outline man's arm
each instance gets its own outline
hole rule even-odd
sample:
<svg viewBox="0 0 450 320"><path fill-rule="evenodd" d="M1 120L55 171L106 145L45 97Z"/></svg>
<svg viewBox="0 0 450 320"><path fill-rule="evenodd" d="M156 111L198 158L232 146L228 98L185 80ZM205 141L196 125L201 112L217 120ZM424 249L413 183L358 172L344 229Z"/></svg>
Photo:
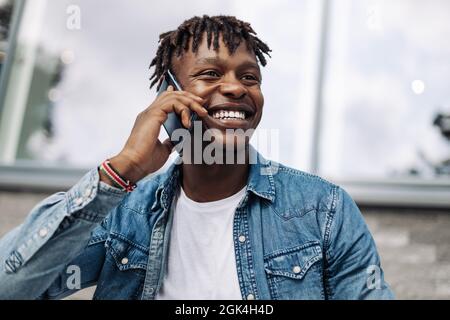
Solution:
<svg viewBox="0 0 450 320"><path fill-rule="evenodd" d="M74 186L67 192L59 192L45 199L33 208L25 222L4 236L0 241L0 299L33 299L41 297L48 298L57 297L68 290L65 279L74 272L73 267L68 270L69 266L79 267L81 272L81 287L95 284L96 279L104 258L104 248L100 241L108 233L99 224L107 215L123 198L126 193L101 181L97 169L93 169L88 173ZM97 226L96 232L90 235Z"/></svg>
<svg viewBox="0 0 450 320"><path fill-rule="evenodd" d="M67 192L59 192L44 200L33 209L25 222L0 240L0 299L23 298L31 299L53 295L49 292L64 294L64 271L77 259L79 265L88 260L93 264L85 274L84 283L94 283L96 279L96 266L103 261L104 255L101 250L92 250L101 246L95 246L95 234L91 237L91 232L124 197L125 192L111 186L112 182L104 175L93 169ZM175 91L171 85L168 90L157 97L153 103L137 116L133 129L122 151L111 159L111 165L125 178L135 183L149 174L159 170L168 159L173 149L170 139L160 142L158 138L162 124L166 121L169 113L174 112L180 116L185 127L190 128L189 118L192 111L201 117L207 116L208 112L201 104L204 99L186 91Z"/></svg>
<svg viewBox="0 0 450 320"><path fill-rule="evenodd" d="M333 204L327 219L325 238L326 264L325 283L329 299L394 299L394 294L384 279L384 274L380 264L380 260L375 243L359 209L351 197L343 189L336 187L333 191Z"/></svg>

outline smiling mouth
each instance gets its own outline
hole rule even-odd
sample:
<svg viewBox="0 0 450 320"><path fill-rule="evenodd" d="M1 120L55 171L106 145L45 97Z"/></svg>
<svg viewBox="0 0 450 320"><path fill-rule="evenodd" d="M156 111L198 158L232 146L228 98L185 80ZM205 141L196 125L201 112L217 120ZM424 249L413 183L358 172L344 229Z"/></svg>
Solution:
<svg viewBox="0 0 450 320"><path fill-rule="evenodd" d="M212 112L212 116L214 119L223 120L245 120L247 116L245 111L234 111L222 110L219 110Z"/></svg>
<svg viewBox="0 0 450 320"><path fill-rule="evenodd" d="M247 104L233 103L228 103L215 105L208 108L208 117L209 123L208 127L237 128L243 128L247 127L250 122L250 119L254 117L255 112L253 108Z"/></svg>
<svg viewBox="0 0 450 320"><path fill-rule="evenodd" d="M216 110L216 111L209 113L204 122L207 128L215 128L223 130L230 129L246 129L250 126L250 122L253 117L253 114L242 111L220 110Z"/></svg>

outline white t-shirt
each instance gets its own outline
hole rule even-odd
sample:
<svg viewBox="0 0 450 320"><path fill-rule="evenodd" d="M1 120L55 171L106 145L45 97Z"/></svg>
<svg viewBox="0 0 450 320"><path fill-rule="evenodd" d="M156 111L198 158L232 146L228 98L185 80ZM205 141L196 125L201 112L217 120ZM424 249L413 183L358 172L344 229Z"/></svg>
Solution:
<svg viewBox="0 0 450 320"><path fill-rule="evenodd" d="M216 201L199 203L188 198L182 188L176 201L169 244L167 271L161 288L156 297L157 300L169 299L210 300L228 299L233 300L242 300L241 296L236 267L233 239L233 220L235 211L240 201L245 194L245 187L237 193L227 198Z"/></svg>

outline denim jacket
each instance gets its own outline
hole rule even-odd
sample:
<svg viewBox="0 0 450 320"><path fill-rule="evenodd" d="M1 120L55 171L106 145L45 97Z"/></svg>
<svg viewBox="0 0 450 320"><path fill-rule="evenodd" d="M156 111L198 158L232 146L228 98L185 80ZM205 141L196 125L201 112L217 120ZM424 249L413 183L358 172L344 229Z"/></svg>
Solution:
<svg viewBox="0 0 450 320"><path fill-rule="evenodd" d="M140 181L134 191L127 194L100 181L97 169L93 169L68 191L55 193L35 206L23 224L8 233L0 240L0 299L57 299L70 295L78 289L96 285L94 299L154 299L162 284L166 270L172 218L173 199L179 187L180 165L172 164L168 170ZM250 165L246 194L235 211L233 230L235 257L240 290L243 299L392 299L393 294L384 277L375 243L356 204L343 189L321 178L266 160L258 154L256 163Z"/></svg>

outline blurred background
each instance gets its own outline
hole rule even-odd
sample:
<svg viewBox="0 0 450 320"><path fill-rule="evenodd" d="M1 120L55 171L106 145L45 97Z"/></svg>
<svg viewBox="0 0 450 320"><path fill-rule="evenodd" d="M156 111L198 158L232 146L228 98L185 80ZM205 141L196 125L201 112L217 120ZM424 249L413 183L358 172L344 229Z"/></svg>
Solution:
<svg viewBox="0 0 450 320"><path fill-rule="evenodd" d="M263 68L265 107L261 128L278 132L279 139L276 148L261 151L269 157L299 169L317 174L344 187L357 202L377 242L386 277L399 299L450 299L450 41L450 0L267 0L249 1L227 0L200 1L90 0L0 0L0 237L22 221L36 203L56 191L69 189L88 170L106 158L118 154L128 137L137 114L149 105L157 95L149 87L149 64L156 52L159 33L174 29L185 20L195 15L231 14L251 23L258 34L273 50L267 66ZM75 295L71 299L90 299L92 288Z"/></svg>

